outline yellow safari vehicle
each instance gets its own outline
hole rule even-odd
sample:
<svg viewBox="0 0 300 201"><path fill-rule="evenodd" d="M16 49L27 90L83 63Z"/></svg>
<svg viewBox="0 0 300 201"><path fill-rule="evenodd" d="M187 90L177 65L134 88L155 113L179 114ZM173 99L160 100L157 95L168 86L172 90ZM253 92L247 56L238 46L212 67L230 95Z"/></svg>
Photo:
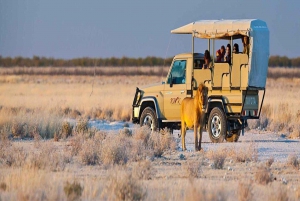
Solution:
<svg viewBox="0 0 300 201"><path fill-rule="evenodd" d="M205 108L205 126L212 142L221 142L225 140L230 142L234 142L238 141L241 131L244 135L244 129L247 125L247 119L258 119L260 115L265 93L269 54L269 31L267 25L264 21L256 19L243 19L239 20L202 20L194 22L170 31L174 34L191 34L192 38L192 52L176 55L173 60L167 76L164 82L141 89L137 88L133 102L132 119L133 123L150 126L152 130L163 128L180 129L180 109L181 101L186 97L193 97L200 82L204 83L208 88L208 99ZM242 40L246 41L240 46L240 52L234 52L232 47L230 51L230 56L225 62L221 57L221 61L216 59L216 53L217 49L215 43L221 41L233 47L236 42L241 43ZM211 56L211 60L207 69L204 64L204 53L194 53L195 38L206 39L208 42L208 50Z"/></svg>

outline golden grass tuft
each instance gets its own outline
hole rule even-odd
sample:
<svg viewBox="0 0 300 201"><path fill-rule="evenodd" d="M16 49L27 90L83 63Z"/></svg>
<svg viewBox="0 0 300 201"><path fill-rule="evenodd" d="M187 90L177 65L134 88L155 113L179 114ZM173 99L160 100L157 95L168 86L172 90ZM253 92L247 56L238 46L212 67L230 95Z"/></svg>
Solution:
<svg viewBox="0 0 300 201"><path fill-rule="evenodd" d="M177 145L177 144L174 138L170 133L163 130L163 134L159 132L152 132L149 139L148 145L154 152L154 156L159 157L161 157L164 152L168 150L175 150Z"/></svg>
<svg viewBox="0 0 300 201"><path fill-rule="evenodd" d="M187 161L187 162L184 167L186 171L189 178L200 178L202 173L202 168L203 162L202 160L198 160L196 161Z"/></svg>
<svg viewBox="0 0 300 201"><path fill-rule="evenodd" d="M213 190L208 188L204 183L202 183L201 188L196 188L192 182L191 185L187 190L186 189L184 200L187 201L196 201L203 200L207 201L220 200L220 201L227 200L228 198L228 196L223 187L215 187Z"/></svg>
<svg viewBox="0 0 300 201"><path fill-rule="evenodd" d="M273 181L273 180L272 176L271 171L270 169L266 167L261 165L262 166L257 167L256 173L255 173L254 177L255 181L259 184L266 185L271 182Z"/></svg>
<svg viewBox="0 0 300 201"><path fill-rule="evenodd" d="M253 189L253 185L251 181L240 181L238 184L238 191L237 189L238 199L240 201L249 201L253 199L254 198Z"/></svg>
<svg viewBox="0 0 300 201"><path fill-rule="evenodd" d="M80 183L79 183L75 181L72 183L67 182L64 187L64 192L67 198L67 200L73 201L78 200L80 200L80 198L82 194L83 190L83 188Z"/></svg>
<svg viewBox="0 0 300 201"><path fill-rule="evenodd" d="M223 148L220 148L216 150L210 150L206 152L207 159L208 158L212 161L212 165L211 163L213 169L223 169L225 161L226 157L227 159L228 150Z"/></svg>
<svg viewBox="0 0 300 201"><path fill-rule="evenodd" d="M274 162L274 158L272 157L268 159L267 158L266 165L266 166L270 168L271 166Z"/></svg>
<svg viewBox="0 0 300 201"><path fill-rule="evenodd" d="M154 177L155 172L152 166L151 161L147 160L143 160L145 161L140 161L135 164L132 170L133 176L134 177L140 180L141 179L145 180L149 180Z"/></svg>
<svg viewBox="0 0 300 201"><path fill-rule="evenodd" d="M258 155L257 144L253 142L250 143L250 144L245 147L233 149L228 149L227 152L229 156L231 156L232 159L237 162L248 162L252 161L256 162L258 159Z"/></svg>
<svg viewBox="0 0 300 201"><path fill-rule="evenodd" d="M288 191L286 187L286 186L281 185L277 185L277 187L273 187L273 191L271 193L268 198L268 200L277 201L286 201L291 200L289 196Z"/></svg>
<svg viewBox="0 0 300 201"><path fill-rule="evenodd" d="M142 185L138 180L133 177L132 173L128 172L124 170L116 169L115 167L110 173L108 178L107 185L103 192L102 193L102 198L105 200L130 200L134 201L143 200L147 197L146 191Z"/></svg>
<svg viewBox="0 0 300 201"><path fill-rule="evenodd" d="M294 155L290 155L288 156L286 164L291 167L298 170L299 168L300 161L299 160L297 156L298 155L292 154Z"/></svg>

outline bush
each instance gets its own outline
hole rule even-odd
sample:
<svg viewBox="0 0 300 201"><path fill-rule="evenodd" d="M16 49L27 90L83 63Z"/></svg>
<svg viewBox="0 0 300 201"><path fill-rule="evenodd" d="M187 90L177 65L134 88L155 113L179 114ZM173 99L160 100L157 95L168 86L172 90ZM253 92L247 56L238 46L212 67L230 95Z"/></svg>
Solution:
<svg viewBox="0 0 300 201"><path fill-rule="evenodd" d="M248 201L253 199L253 194L252 189L253 191L253 186L251 182L247 181L249 182L239 182L238 187L238 200L241 201Z"/></svg>
<svg viewBox="0 0 300 201"><path fill-rule="evenodd" d="M154 156L159 157L161 157L164 152L168 150L175 150L176 148L176 142L173 136L169 133L167 133L163 135L161 133L157 132L152 132L149 139L148 143L147 143L149 147L153 150L154 154Z"/></svg>
<svg viewBox="0 0 300 201"><path fill-rule="evenodd" d="M74 181L75 182L71 183L67 182L64 187L64 192L67 197L67 200L71 200L71 201L75 200L79 200L81 196L83 191L83 187L78 183Z"/></svg>
<svg viewBox="0 0 300 201"><path fill-rule="evenodd" d="M110 135L103 141L103 145L101 149L101 158L102 162L106 165L122 164L126 164L129 158L128 157L128 150L131 146L130 145L130 141L126 137Z"/></svg>
<svg viewBox="0 0 300 201"><path fill-rule="evenodd" d="M300 168L299 167L299 161L297 156L295 155L289 155L287 161L287 165L292 167L296 169Z"/></svg>
<svg viewBox="0 0 300 201"><path fill-rule="evenodd" d="M212 150L211 150L207 152L207 156L211 161L212 159L212 168L217 169L223 169L224 163L227 156L227 149L219 149L214 151Z"/></svg>
<svg viewBox="0 0 300 201"><path fill-rule="evenodd" d="M272 180L272 175L270 169L264 166L261 166L257 168L256 172L254 177L256 182L260 184L265 185L271 182L272 182L273 178Z"/></svg>
<svg viewBox="0 0 300 201"><path fill-rule="evenodd" d="M151 179L154 173L154 171L152 167L151 162L147 160L139 162L133 167L132 173L133 171L133 176L138 179L143 179L147 180Z"/></svg>
<svg viewBox="0 0 300 201"><path fill-rule="evenodd" d="M59 153L59 150L56 149L51 142L45 142L41 145L39 150L30 154L27 159L27 164L29 168L40 169L45 169L53 171L60 171L64 170L67 161L68 162L69 161L63 153Z"/></svg>
<svg viewBox="0 0 300 201"><path fill-rule="evenodd" d="M7 141L0 141L0 163L1 165L5 165L11 167L19 167L23 166L27 157L27 153L21 148L15 147L11 142Z"/></svg>
<svg viewBox="0 0 300 201"><path fill-rule="evenodd" d="M188 177L193 178L200 178L202 171L202 161L189 161L185 166L186 172L187 170Z"/></svg>
<svg viewBox="0 0 300 201"><path fill-rule="evenodd" d="M248 147L245 147L237 149L234 150L234 149L229 150L228 153L232 158L234 161L238 162L242 162L257 161L258 157L258 155L257 144L256 144L253 142L249 144Z"/></svg>
<svg viewBox="0 0 300 201"><path fill-rule="evenodd" d="M81 118L76 122L75 131L75 132L80 134L84 133L88 131L88 120L86 119Z"/></svg>
<svg viewBox="0 0 300 201"><path fill-rule="evenodd" d="M146 195L146 192L141 184L133 177L131 173L123 171L118 170L114 169L111 173L108 179L108 183L105 189L104 190L102 195L105 200L130 200L134 201L137 200L137 201L145 199Z"/></svg>

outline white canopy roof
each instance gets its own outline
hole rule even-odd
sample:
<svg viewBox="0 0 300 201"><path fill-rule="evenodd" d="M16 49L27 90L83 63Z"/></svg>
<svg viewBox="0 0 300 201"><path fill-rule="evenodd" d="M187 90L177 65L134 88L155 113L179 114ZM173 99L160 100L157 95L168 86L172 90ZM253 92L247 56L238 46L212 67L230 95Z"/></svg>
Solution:
<svg viewBox="0 0 300 201"><path fill-rule="evenodd" d="M238 20L202 20L190 23L184 26L178 28L171 31L171 33L178 34L193 34L194 32L194 36L200 38L228 38L231 36L245 35L247 36L249 35L249 31L253 29L254 28L267 28L267 26L265 22L261 20L255 19L240 19Z"/></svg>

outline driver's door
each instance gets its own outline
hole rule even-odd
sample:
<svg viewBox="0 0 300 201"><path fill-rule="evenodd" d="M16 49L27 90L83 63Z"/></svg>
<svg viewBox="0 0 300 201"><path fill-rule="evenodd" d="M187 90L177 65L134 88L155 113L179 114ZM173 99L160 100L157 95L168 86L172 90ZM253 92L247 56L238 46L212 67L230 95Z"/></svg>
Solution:
<svg viewBox="0 0 300 201"><path fill-rule="evenodd" d="M180 108L182 100L186 97L187 93L186 80L186 70L187 60L180 59L182 60L175 60L173 63L172 68L168 76L167 82L165 85L163 94L164 98L164 116L165 116L167 120L180 120Z"/></svg>

